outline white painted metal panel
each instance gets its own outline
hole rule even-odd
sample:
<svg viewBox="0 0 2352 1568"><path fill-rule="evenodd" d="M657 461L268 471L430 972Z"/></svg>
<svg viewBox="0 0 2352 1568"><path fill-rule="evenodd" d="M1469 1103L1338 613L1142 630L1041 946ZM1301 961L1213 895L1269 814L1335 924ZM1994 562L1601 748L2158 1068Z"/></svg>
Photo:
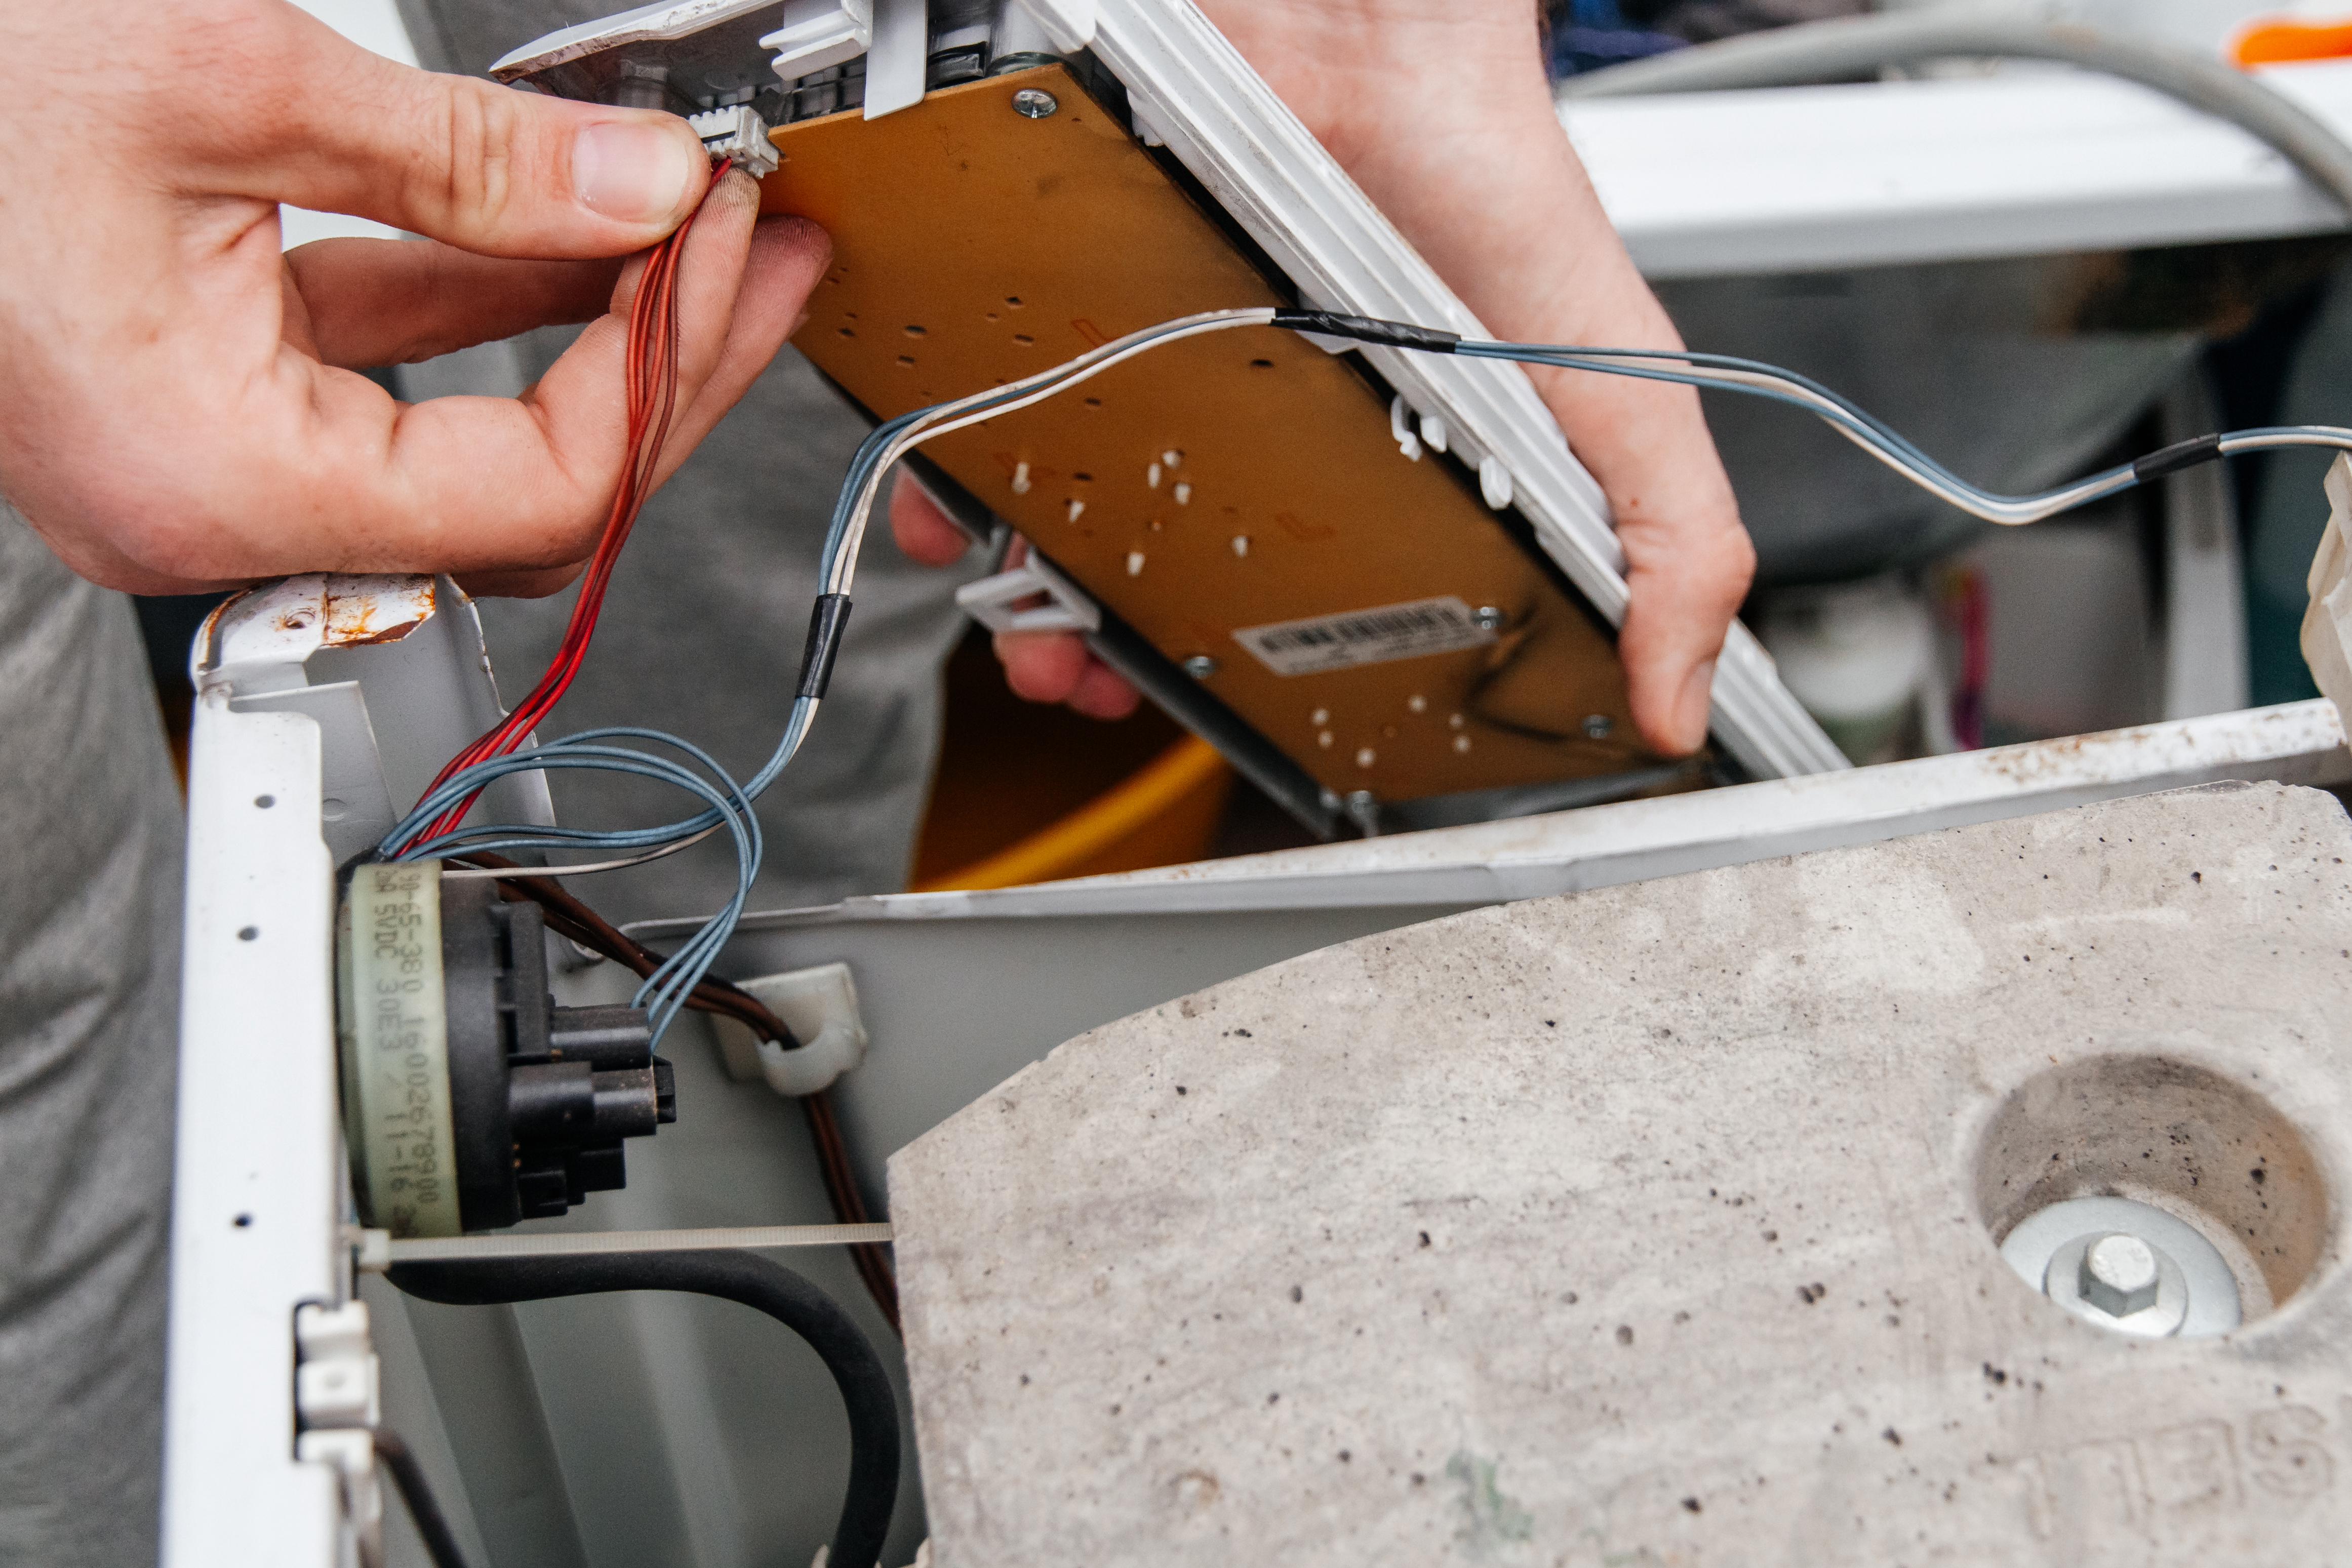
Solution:
<svg viewBox="0 0 2352 1568"><path fill-rule="evenodd" d="M2320 233L2343 228L2344 214L2251 133L2135 84L2057 68L2032 67L1988 77L1570 101L1561 115L1611 216L1645 275L1673 278L2161 246ZM2261 78L2347 137L2352 135L2352 61L2268 68Z"/></svg>

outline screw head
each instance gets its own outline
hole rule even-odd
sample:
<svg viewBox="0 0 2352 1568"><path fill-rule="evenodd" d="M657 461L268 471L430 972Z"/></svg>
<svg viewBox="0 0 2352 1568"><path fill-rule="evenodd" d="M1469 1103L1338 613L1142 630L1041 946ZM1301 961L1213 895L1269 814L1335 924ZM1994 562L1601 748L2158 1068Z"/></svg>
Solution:
<svg viewBox="0 0 2352 1568"><path fill-rule="evenodd" d="M1500 629L1504 624L1507 618L1504 611L1496 606L1480 606L1473 612L1471 618L1474 625L1484 631L1493 631Z"/></svg>
<svg viewBox="0 0 2352 1568"><path fill-rule="evenodd" d="M1186 674L1198 681L1204 681L1214 675L1220 667L1219 663L1215 658L1203 654L1197 654L1184 659L1181 666Z"/></svg>
<svg viewBox="0 0 2352 1568"><path fill-rule="evenodd" d="M2123 1318L2156 1305L2158 1292L2159 1270L2156 1251L2137 1237L2116 1232L2101 1238L2085 1249L2080 1269L2079 1288L2083 1300L2113 1318Z"/></svg>
<svg viewBox="0 0 2352 1568"><path fill-rule="evenodd" d="M1014 111L1026 118L1038 120L1051 116L1058 110L1058 99L1049 92L1034 88L1024 88L1015 92L1012 100Z"/></svg>
<svg viewBox="0 0 2352 1568"><path fill-rule="evenodd" d="M1583 721L1582 729L1587 737L1596 741L1604 739L1613 731L1613 721L1608 715L1595 714L1587 716Z"/></svg>

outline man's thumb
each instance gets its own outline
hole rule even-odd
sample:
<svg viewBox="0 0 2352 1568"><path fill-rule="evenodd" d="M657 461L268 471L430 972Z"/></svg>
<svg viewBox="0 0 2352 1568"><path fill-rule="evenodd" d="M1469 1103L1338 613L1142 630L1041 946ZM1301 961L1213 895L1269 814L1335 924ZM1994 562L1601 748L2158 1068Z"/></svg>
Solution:
<svg viewBox="0 0 2352 1568"><path fill-rule="evenodd" d="M425 72L372 55L297 12L299 33L286 41L304 58L281 84L296 84L304 108L286 117L289 141L266 158L273 189L249 192L304 207L364 216L478 253L543 257L601 256L631 253L658 241L695 209L709 182L708 157L685 120L666 113L569 102L467 78Z"/></svg>

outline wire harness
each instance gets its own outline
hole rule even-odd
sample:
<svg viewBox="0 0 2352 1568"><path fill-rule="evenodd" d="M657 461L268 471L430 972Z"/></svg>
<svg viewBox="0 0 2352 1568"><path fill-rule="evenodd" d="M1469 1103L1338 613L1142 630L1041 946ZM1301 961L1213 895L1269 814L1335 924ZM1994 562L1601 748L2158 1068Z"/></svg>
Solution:
<svg viewBox="0 0 2352 1568"><path fill-rule="evenodd" d="M560 876L640 863L725 831L737 852L736 888L723 907L644 980L635 1001L650 1012L656 1039L699 985L739 920L759 867L762 843L753 804L792 761L814 726L845 628L861 543L890 468L929 440L1045 402L1150 350L1204 334L1245 328L1274 328L1388 348L1654 381L1766 399L1812 414L1921 489L1977 517L2008 527L2033 523L2207 461L2288 446L2352 450L2352 430L2324 426L2266 427L2196 438L2053 489L2012 497L1967 482L1864 409L1804 376L1761 361L1686 350L1539 344L1467 339L1446 330L1314 309L1255 308L1200 313L1149 327L1017 382L884 421L854 455L820 551L820 578L799 679L777 747L757 773L739 784L698 747L653 730L620 727L593 730L520 753L525 713L534 724L554 699L537 700L559 674L553 667L529 705L460 757L378 848L384 858L413 859L495 852L592 848L629 852L623 858L574 866L484 869L453 874ZM595 768L667 781L703 804L698 814L652 828L608 831L457 823L483 786L510 772ZM558 661L565 683L579 664L570 638ZM625 739L667 749L688 761L615 743ZM600 562L619 548L609 535ZM618 501L614 527L625 533ZM488 757L494 740L509 752Z"/></svg>

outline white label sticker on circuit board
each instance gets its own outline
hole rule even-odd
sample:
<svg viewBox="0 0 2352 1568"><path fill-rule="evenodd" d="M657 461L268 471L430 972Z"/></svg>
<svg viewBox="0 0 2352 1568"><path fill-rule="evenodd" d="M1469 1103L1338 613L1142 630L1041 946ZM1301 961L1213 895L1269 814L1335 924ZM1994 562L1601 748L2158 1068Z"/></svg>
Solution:
<svg viewBox="0 0 2352 1568"><path fill-rule="evenodd" d="M1460 598L1448 596L1235 630L1232 636L1276 674L1290 676L1451 652L1494 643L1496 631L1478 624L1470 609Z"/></svg>

